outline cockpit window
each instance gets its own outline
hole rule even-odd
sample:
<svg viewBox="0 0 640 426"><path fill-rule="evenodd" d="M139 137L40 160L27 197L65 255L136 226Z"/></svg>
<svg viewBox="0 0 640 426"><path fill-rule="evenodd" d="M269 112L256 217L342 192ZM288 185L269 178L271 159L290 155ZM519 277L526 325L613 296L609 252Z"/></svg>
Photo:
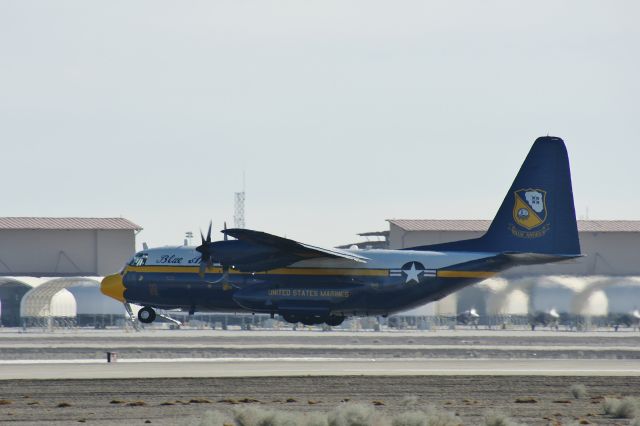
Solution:
<svg viewBox="0 0 640 426"><path fill-rule="evenodd" d="M148 258L148 253L137 253L133 258L129 264L129 266L143 266L145 265Z"/></svg>

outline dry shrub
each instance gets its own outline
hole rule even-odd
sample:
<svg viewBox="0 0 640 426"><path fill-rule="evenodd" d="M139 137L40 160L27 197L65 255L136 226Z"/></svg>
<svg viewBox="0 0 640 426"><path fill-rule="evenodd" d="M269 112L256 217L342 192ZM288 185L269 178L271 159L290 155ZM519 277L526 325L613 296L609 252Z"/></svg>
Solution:
<svg viewBox="0 0 640 426"><path fill-rule="evenodd" d="M570 392L572 396L576 399L580 399L586 397L587 395L587 390L585 385L583 384L574 384L570 386Z"/></svg>
<svg viewBox="0 0 640 426"><path fill-rule="evenodd" d="M520 424L512 420L507 414L495 410L485 413L484 420L484 426L521 426Z"/></svg>
<svg viewBox="0 0 640 426"><path fill-rule="evenodd" d="M400 404L401 405L405 407L412 407L417 405L419 399L418 396L414 395L406 395L401 399Z"/></svg>
<svg viewBox="0 0 640 426"><path fill-rule="evenodd" d="M142 401L133 401L128 403L125 405L132 407L146 406L147 405L146 402Z"/></svg>
<svg viewBox="0 0 640 426"><path fill-rule="evenodd" d="M163 402L159 405L164 406L172 406L176 404L174 402L166 401L167 402Z"/></svg>
<svg viewBox="0 0 640 426"><path fill-rule="evenodd" d="M71 407L71 404L66 402L62 402L56 405L57 408L62 408Z"/></svg>
<svg viewBox="0 0 640 426"><path fill-rule="evenodd" d="M203 398L195 399L196 398L189 400L189 403L200 404L205 403L207 404L212 402L208 400Z"/></svg>
<svg viewBox="0 0 640 426"><path fill-rule="evenodd" d="M12 401L4 399L0 399L0 406L3 405L8 405L12 404Z"/></svg>
<svg viewBox="0 0 640 426"><path fill-rule="evenodd" d="M392 426L458 426L462 425L462 420L453 413L437 409L434 407L429 407L426 412L422 411L413 411L401 413L394 416L391 422Z"/></svg>
<svg viewBox="0 0 640 426"><path fill-rule="evenodd" d="M239 408L234 410L234 417L235 421L238 426L300 426L301 424L300 414L276 410L265 409L249 406L250 407Z"/></svg>
<svg viewBox="0 0 640 426"><path fill-rule="evenodd" d="M193 420L191 426L219 426L227 424L238 426L459 426L463 423L455 414L430 407L425 411L413 411L396 415L391 419L378 412L370 405L351 403L340 405L340 406L328 413L319 411L303 413L269 409L253 406L246 406L238 407L233 410L233 419L229 420L225 415L217 411L207 411L202 418Z"/></svg>
<svg viewBox="0 0 640 426"><path fill-rule="evenodd" d="M337 407L337 408L330 412L327 417L329 426L371 426L374 420L375 410L371 406L355 403L347 403Z"/></svg>
<svg viewBox="0 0 640 426"><path fill-rule="evenodd" d="M194 419L188 426L213 426L234 425L233 420L223 413L215 410L207 410L200 419Z"/></svg>
<svg viewBox="0 0 640 426"><path fill-rule="evenodd" d="M382 401L378 400L374 400L373 402L372 400L372 404L375 406L383 406L386 404Z"/></svg>
<svg viewBox="0 0 640 426"><path fill-rule="evenodd" d="M427 420L427 416L424 412L420 411L411 411L407 412L401 413L393 417L392 422L392 426L428 426Z"/></svg>
<svg viewBox="0 0 640 426"><path fill-rule="evenodd" d="M636 417L636 415L640 414L640 402L638 399L630 397L626 397L621 400L616 398L605 398L603 402L603 409L606 414L616 418L626 418L628 419Z"/></svg>
<svg viewBox="0 0 640 426"><path fill-rule="evenodd" d="M115 399L110 401L110 404L124 404L125 402L126 401L118 400Z"/></svg>
<svg viewBox="0 0 640 426"><path fill-rule="evenodd" d="M302 424L306 426L330 426L327 419L327 415L325 413L315 412L305 413L302 420Z"/></svg>
<svg viewBox="0 0 640 426"><path fill-rule="evenodd" d="M238 402L243 403L259 403L260 401L256 399L250 398L245 398L247 397L240 399L239 398Z"/></svg>

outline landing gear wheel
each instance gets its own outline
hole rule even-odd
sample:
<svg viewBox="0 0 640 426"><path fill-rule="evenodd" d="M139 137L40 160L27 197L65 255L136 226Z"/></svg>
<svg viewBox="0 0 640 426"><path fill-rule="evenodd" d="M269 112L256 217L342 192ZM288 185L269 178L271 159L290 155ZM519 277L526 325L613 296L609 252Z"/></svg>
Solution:
<svg viewBox="0 0 640 426"><path fill-rule="evenodd" d="M332 315L328 317L326 321L325 321L328 326L339 326L345 319L346 318L342 316Z"/></svg>
<svg viewBox="0 0 640 426"><path fill-rule="evenodd" d="M147 324L152 323L156 318L156 313L154 309L150 307L142 307L138 312L138 318L140 322Z"/></svg>

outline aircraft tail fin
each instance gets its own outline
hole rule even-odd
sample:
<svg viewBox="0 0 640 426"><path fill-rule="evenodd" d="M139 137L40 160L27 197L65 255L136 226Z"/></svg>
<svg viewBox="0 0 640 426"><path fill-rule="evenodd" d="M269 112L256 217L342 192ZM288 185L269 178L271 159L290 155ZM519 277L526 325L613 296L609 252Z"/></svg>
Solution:
<svg viewBox="0 0 640 426"><path fill-rule="evenodd" d="M561 137L539 137L534 143L488 230L482 237L474 239L414 248L419 250L472 251L511 253L538 253L573 257L580 255L580 249L567 150Z"/></svg>

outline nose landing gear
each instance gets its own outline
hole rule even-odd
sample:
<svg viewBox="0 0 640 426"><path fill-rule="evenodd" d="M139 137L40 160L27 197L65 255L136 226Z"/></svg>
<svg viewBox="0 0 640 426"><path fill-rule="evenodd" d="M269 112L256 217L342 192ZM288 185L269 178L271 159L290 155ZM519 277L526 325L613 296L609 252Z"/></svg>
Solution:
<svg viewBox="0 0 640 426"><path fill-rule="evenodd" d="M142 307L138 312L138 318L140 322L147 324L152 323L156 318L156 313L154 309L150 307Z"/></svg>

